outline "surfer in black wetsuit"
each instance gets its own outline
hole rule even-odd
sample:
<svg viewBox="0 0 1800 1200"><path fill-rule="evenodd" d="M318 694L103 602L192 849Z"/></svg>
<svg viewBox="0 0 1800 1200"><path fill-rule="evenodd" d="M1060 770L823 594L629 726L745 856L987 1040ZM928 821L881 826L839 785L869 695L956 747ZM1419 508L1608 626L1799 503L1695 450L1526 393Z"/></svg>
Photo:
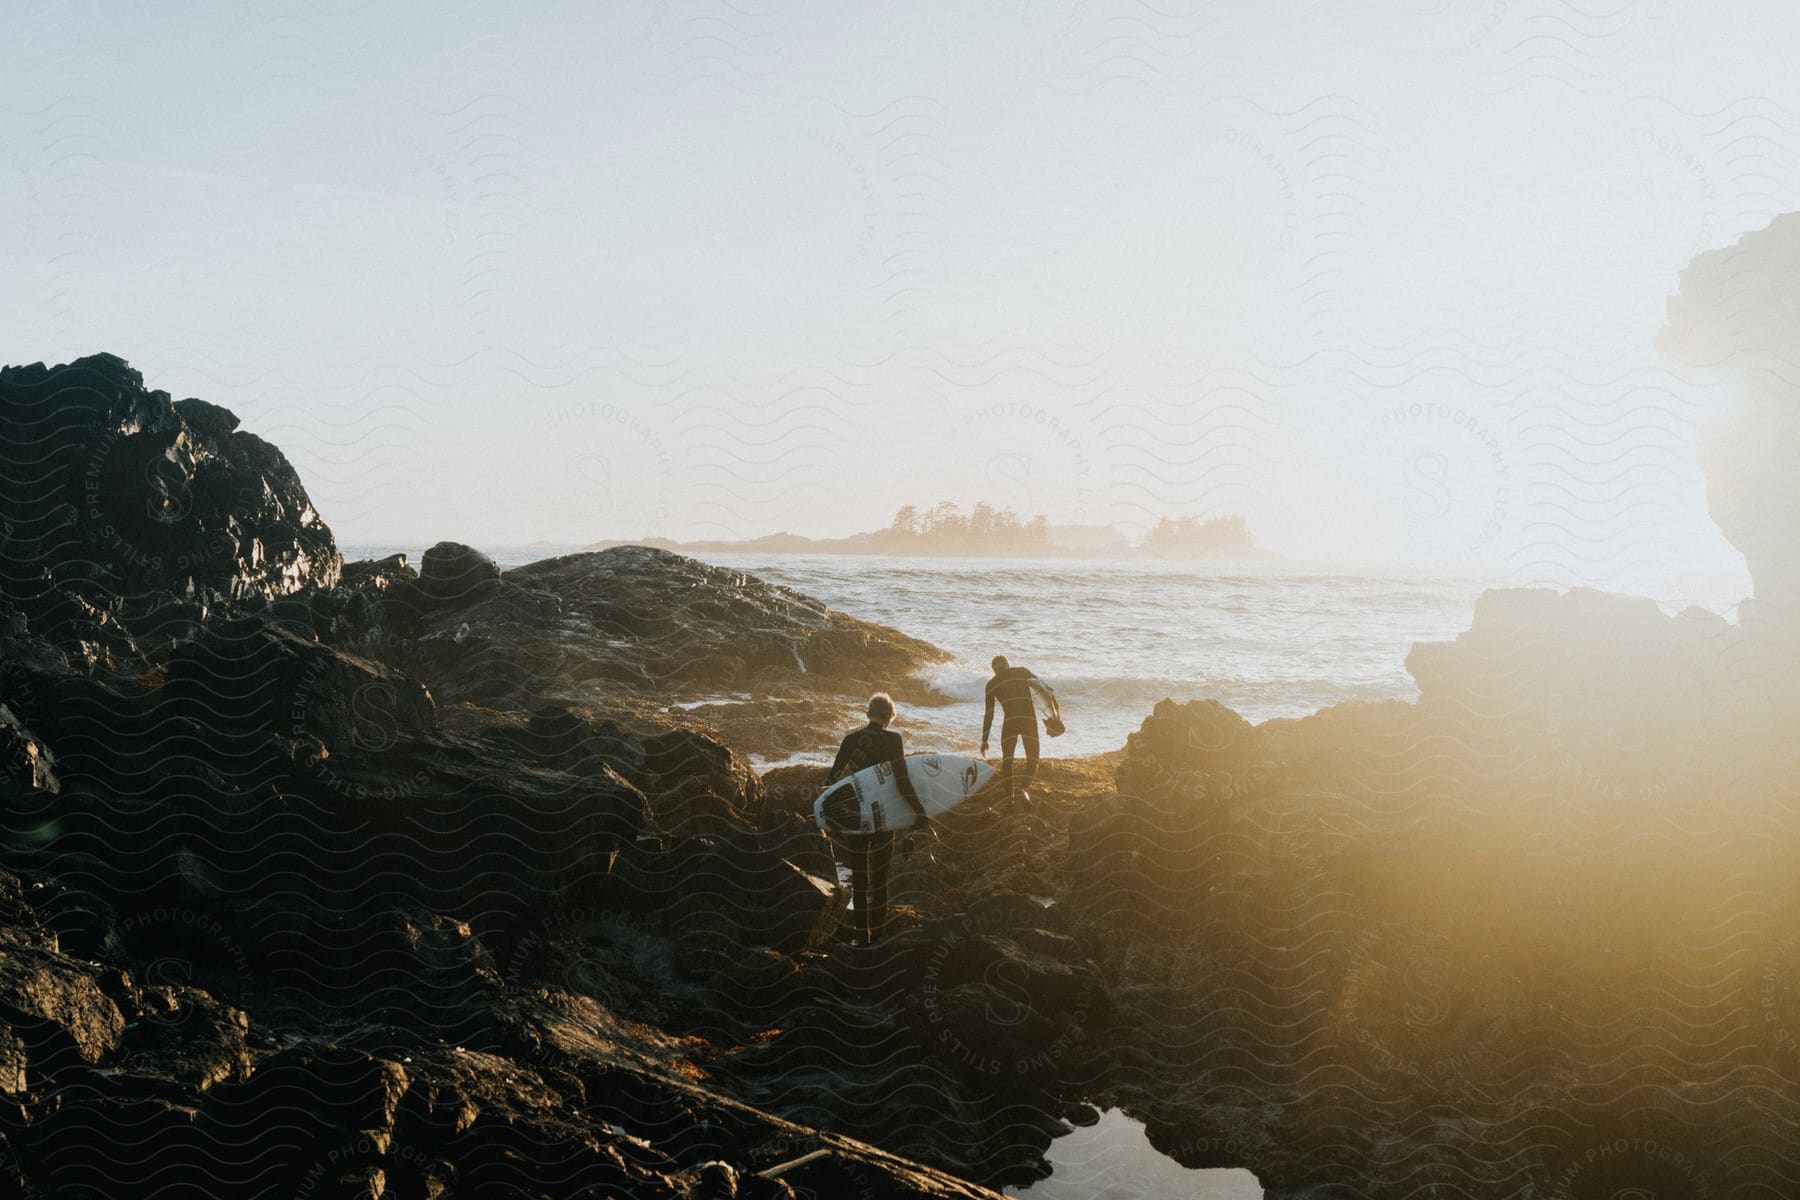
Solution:
<svg viewBox="0 0 1800 1200"><path fill-rule="evenodd" d="M1000 737L1003 757L1002 774L1008 780L1009 795L1015 799L1022 795L1035 777L1040 759L1040 738L1034 694L1043 695L1055 714L1054 694L1029 670L1022 667L1012 667L1004 656L995 656L991 663L995 675L986 684L981 754L988 753L996 703L1000 705L1003 715ZM1021 741L1024 747L1026 760L1022 779L1013 774L1014 751Z"/></svg>
<svg viewBox="0 0 1800 1200"><path fill-rule="evenodd" d="M917 819L911 833L931 833L931 826L905 768L902 736L887 727L895 715L894 703L886 693L877 693L869 699L867 725L848 734L842 741L826 781L828 785L859 770L882 763L892 764L896 784L904 800L914 809ZM895 837L893 829L839 835L847 852L852 882L852 900L857 916L859 943L871 946L885 924L889 893L888 882Z"/></svg>

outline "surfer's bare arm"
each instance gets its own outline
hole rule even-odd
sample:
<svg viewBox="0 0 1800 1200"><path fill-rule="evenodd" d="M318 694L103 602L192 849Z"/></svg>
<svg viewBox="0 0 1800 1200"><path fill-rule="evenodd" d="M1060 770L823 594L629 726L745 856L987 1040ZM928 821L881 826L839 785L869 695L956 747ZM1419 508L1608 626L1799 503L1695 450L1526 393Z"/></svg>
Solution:
<svg viewBox="0 0 1800 1200"><path fill-rule="evenodd" d="M985 690L985 704L981 742L981 749L984 754L989 744L994 714L995 702L994 689L991 680Z"/></svg>

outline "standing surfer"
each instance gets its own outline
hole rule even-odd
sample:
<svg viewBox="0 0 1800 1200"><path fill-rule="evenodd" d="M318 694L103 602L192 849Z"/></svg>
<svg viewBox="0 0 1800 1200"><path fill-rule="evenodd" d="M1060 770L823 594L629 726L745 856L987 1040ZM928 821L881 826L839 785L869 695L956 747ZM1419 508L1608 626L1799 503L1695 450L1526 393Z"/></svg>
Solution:
<svg viewBox="0 0 1800 1200"><path fill-rule="evenodd" d="M887 692L873 694L867 707L868 725L849 733L843 740L826 780L827 784L871 766L890 763L901 795L917 814L914 833L930 832L931 826L907 772L901 735L887 727L895 717L895 708ZM845 833L840 836L847 852L852 882L852 902L856 911L860 945L872 945L885 923L889 894L888 884L895 834L890 828L867 833Z"/></svg>
<svg viewBox="0 0 1800 1200"><path fill-rule="evenodd" d="M986 685L981 751L985 756L988 752L996 702L1001 706L1003 717L1000 735L1003 759L1002 774L1007 778L1010 798L1029 797L1025 790L1035 778L1040 758L1040 740L1035 698L1041 698L1047 707L1049 731L1053 734L1061 732L1061 720L1054 694L1034 673L1023 667L1012 667L1005 656L996 655L991 662L994 674ZM1014 750L1021 741L1024 746L1026 759L1022 781L1013 771Z"/></svg>

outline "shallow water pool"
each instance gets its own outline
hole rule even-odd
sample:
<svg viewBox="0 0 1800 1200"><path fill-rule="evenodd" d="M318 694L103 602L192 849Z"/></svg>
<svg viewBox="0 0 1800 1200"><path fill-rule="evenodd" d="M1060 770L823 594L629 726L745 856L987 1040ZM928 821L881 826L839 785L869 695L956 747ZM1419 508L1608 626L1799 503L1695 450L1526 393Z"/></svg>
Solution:
<svg viewBox="0 0 1800 1200"><path fill-rule="evenodd" d="M1114 1109L1105 1111L1094 1125L1074 1130L1052 1142L1047 1155L1053 1174L1029 1187L1005 1189L1004 1195L1030 1200L1261 1200L1264 1194L1253 1173L1242 1168L1188 1170L1151 1147L1141 1123Z"/></svg>

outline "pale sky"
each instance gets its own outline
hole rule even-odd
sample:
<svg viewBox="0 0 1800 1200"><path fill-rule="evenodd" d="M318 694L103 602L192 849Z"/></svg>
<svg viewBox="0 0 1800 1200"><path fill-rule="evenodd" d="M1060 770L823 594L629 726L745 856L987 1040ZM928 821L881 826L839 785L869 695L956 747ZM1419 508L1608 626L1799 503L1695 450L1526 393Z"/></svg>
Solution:
<svg viewBox="0 0 1800 1200"><path fill-rule="evenodd" d="M1785 4L1679 5L1666 0L1137 3L730 3L711 4L215 5L8 4L9 71L0 80L0 362L59 361L104 348L130 359L154 386L223 403L290 454L342 542L486 542L847 532L884 524L900 504L986 500L1032 514L1139 529L1163 515L1244 513L1263 544L1290 554L1487 565L1522 581L1554 578L1649 590L1684 572L1736 566L1708 519L1693 456L1694 424L1726 399L1680 384L1650 346L1684 263L1797 205L1800 14Z"/></svg>

